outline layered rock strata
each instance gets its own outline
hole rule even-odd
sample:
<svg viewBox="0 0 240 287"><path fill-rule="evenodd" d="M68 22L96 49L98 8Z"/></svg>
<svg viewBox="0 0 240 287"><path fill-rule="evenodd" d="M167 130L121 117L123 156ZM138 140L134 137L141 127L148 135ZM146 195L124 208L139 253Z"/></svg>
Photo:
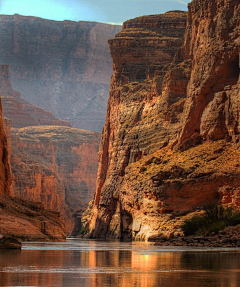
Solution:
<svg viewBox="0 0 240 287"><path fill-rule="evenodd" d="M4 114L10 118L4 118L4 127L8 142L6 156L6 160L12 168L12 185L10 185L5 193L15 198L31 201L37 203L41 202L43 208L61 213L61 216L66 225L68 235L71 235L73 229L76 221L81 223L81 214L88 202L92 199L95 190L97 169L97 152L100 140L100 133L76 129L68 127L69 123L56 119L52 114L30 104L24 101L20 97L20 93L16 92L12 87L9 75L9 66L0 65L0 93L4 102ZM10 166L7 174L11 173ZM47 126L40 126L41 123ZM56 125L49 126L51 123Z"/></svg>
<svg viewBox="0 0 240 287"><path fill-rule="evenodd" d="M11 66L11 78L13 85L16 90L21 92L23 99L52 113L59 119L70 121L74 127L82 128L90 130L101 131L104 121L109 91L109 86L112 69L112 63L107 42L107 40L120 31L121 27L112 25L92 22L79 22L67 21L57 22L34 17L28 17L17 15L12 16L0 15L0 64L7 64Z"/></svg>
<svg viewBox="0 0 240 287"><path fill-rule="evenodd" d="M4 129L3 120L2 109L1 98L0 101L0 160L1 158L0 167L0 194L8 196L10 194L11 180L11 179L10 158L9 153L6 134ZM4 79L4 83L7 87L7 80L5 81ZM2 77L3 76L1 72L0 73L0 77ZM7 78L6 74L4 76Z"/></svg>
<svg viewBox="0 0 240 287"><path fill-rule="evenodd" d="M180 134L179 145L185 142L195 134L198 133L203 140L215 140L227 138L234 143L239 143L240 138L239 133L239 108L240 104L239 99L239 77L240 67L239 52L240 40L239 36L240 22L240 6L238 1L193 1L189 6L189 18L182 52L184 59L190 59L191 63L191 74L186 91L187 95L183 117L184 124Z"/></svg>
<svg viewBox="0 0 240 287"><path fill-rule="evenodd" d="M13 196L19 198L36 202L41 202L45 208L60 212L66 225L68 235L71 235L75 222L73 215L77 212L81 212L87 204L93 197L96 185L97 163L97 155L100 138L100 133L66 127L52 126L36 126L19 129L11 129L12 137L12 153L11 162L13 178Z"/></svg>
<svg viewBox="0 0 240 287"><path fill-rule="evenodd" d="M96 192L90 220L87 226L89 238L104 237L141 240L176 232L181 228L178 224L172 225L168 222L200 206L211 202L232 204L239 207L240 177L240 149L239 145L240 123L239 114L240 110L239 93L239 53L240 5L238 1L202 0L189 3L189 9L186 30L182 47L178 49L183 41L186 17L186 13L175 11L162 15L146 16L127 21L123 26L123 30L113 39L109 41L114 67L105 125L103 130L99 156L99 166Z"/></svg>
<svg viewBox="0 0 240 287"><path fill-rule="evenodd" d="M13 193L12 186L11 187L12 179L10 165L11 143L11 136L8 144L6 134L10 135L10 120L5 120L5 131L3 124L2 109L0 104L0 137L1 141L0 148L0 223L0 236L2 239L0 244L2 248L13 247L15 241L8 238L13 237L26 240L63 240L66 238L65 227L63 223L61 222L59 213L51 211L44 210L43 205L16 199L12 199L9 195ZM8 76L1 71L0 76L1 82L5 91L9 88L9 92L12 92Z"/></svg>
<svg viewBox="0 0 240 287"><path fill-rule="evenodd" d="M25 241L35 241L33 240L42 241L64 241L66 238L65 226L60 218L60 213L44 209L43 205L40 203L36 203L22 200L0 195L0 235L7 237L13 237Z"/></svg>

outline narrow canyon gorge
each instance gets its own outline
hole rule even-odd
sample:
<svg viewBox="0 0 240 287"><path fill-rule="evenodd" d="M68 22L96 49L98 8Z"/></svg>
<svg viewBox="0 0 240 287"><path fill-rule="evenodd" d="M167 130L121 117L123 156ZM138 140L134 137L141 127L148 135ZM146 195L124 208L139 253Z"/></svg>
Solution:
<svg viewBox="0 0 240 287"><path fill-rule="evenodd" d="M54 21L33 17L0 15L0 91L2 110L0 114L0 180L0 235L11 236L23 240L64 240L67 235L76 236L83 232L86 238L133 240L153 240L183 236L182 224L205 205L211 203L240 208L240 5L239 0L193 0L188 6L188 12L174 11L130 19L121 26L90 22Z"/></svg>
<svg viewBox="0 0 240 287"><path fill-rule="evenodd" d="M4 126L8 144L6 145L8 155L5 160L9 167L11 183L7 189L6 194L11 196L13 200L20 200L20 202L29 202L28 205L39 206L45 213L44 209L57 216L64 224L68 236L72 234L73 230L77 230L81 229L81 214L86 208L89 202L93 197L96 185L97 163L97 156L101 133L72 128L70 123L56 118L51 113L46 111L23 100L20 93L14 90L11 84L9 66L5 65L0 65L0 93L2 101Z"/></svg>
<svg viewBox="0 0 240 287"><path fill-rule="evenodd" d="M11 166L10 155L12 150L11 145L11 136L8 142L6 134L9 134L10 130L9 120L7 120L4 125L2 113L2 106L0 106L0 131L1 139L0 152L1 156L0 171L0 236L13 236L22 240L64 240L66 236L65 226L60 219L60 213L52 210L45 210L43 204L39 202L35 203L30 201L12 197L12 182L13 178L11 170ZM3 71L7 67L1 68L0 77L0 83L1 89L11 91L11 85L8 77L8 73L4 74ZM13 90L13 94L19 94Z"/></svg>

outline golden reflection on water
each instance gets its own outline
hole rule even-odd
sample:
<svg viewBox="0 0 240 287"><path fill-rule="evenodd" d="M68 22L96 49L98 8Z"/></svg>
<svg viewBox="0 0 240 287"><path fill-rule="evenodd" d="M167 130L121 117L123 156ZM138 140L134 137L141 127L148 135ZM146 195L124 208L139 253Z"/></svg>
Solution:
<svg viewBox="0 0 240 287"><path fill-rule="evenodd" d="M140 254L133 252L132 255L131 261L131 265L133 269L138 269L142 271L157 270L162 270L171 268L174 265L179 265L181 262L181 253L178 253L174 254L170 252L165 253L161 253L161 260L159 260L159 254Z"/></svg>
<svg viewBox="0 0 240 287"><path fill-rule="evenodd" d="M161 266L161 261L158 260L158 256L154 254L153 255L145 254L138 254L134 252L132 254L131 262L131 266L132 270L134 270L142 272L145 276L141 276L143 277L141 279L137 281L138 286L141 287L151 287L156 286L156 282L158 274L156 273L152 276L146 276L146 272L151 272L151 270L161 270L162 268L166 268L166 263L171 261L173 257L169 254L164 254L164 256L166 260L164 260L165 262L164 266ZM128 280L126 280L123 286L127 286Z"/></svg>
<svg viewBox="0 0 240 287"><path fill-rule="evenodd" d="M11 251L0 251L0 286L37 286L96 287L127 287L131 286L140 287L183 287L187 286L196 287L240 287L240 252L175 252L163 251L150 252L128 248L127 250L121 249L112 249L96 248L97 244L90 243L89 249L69 250L33 250Z"/></svg>

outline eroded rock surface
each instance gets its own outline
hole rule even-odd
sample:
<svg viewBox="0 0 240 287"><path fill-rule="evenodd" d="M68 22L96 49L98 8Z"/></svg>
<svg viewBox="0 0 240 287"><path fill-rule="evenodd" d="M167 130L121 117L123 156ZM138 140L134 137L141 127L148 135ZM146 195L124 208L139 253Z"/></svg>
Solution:
<svg viewBox="0 0 240 287"><path fill-rule="evenodd" d="M12 16L0 15L0 64L8 64L11 68L11 78L14 88L21 93L23 99L50 112L56 117L63 120L70 121L74 127L90 130L101 131L104 124L109 88L110 79L112 72L112 63L107 42L111 38L120 31L121 26L111 25L92 22L52 21L34 17L28 17L17 15Z"/></svg>
<svg viewBox="0 0 240 287"><path fill-rule="evenodd" d="M25 241L32 241L36 240L41 241L47 241L51 240L62 241L66 239L65 225L63 223L60 218L60 213L49 210L44 209L44 206L40 203L35 203L30 201L26 201L18 199L0 195L0 234L6 237L13 237Z"/></svg>
<svg viewBox="0 0 240 287"><path fill-rule="evenodd" d="M6 134L4 129L3 120L2 110L1 99L0 102L0 160L1 158L0 165L0 194L8 196L10 193L11 181L11 177L10 158L9 151L11 152L8 148L7 139Z"/></svg>
<svg viewBox="0 0 240 287"><path fill-rule="evenodd" d="M66 127L52 126L36 126L19 129L11 129L12 137L12 153L11 162L13 178L13 196L19 198L36 202L41 202L45 208L60 212L65 222L68 234L71 235L75 222L73 215L80 210L81 211L93 197L96 186L97 164L97 156L100 138L100 133Z"/></svg>
<svg viewBox="0 0 240 287"><path fill-rule="evenodd" d="M9 165L9 173L11 165L13 178L12 185L7 189L7 193L14 197L43 204L44 208L60 212L64 222L69 236L74 228L76 218L75 213L79 217L89 201L93 198L96 184L97 164L97 155L100 139L100 133L71 128L68 123L54 118L52 114L21 100L20 94L13 89L11 83L9 76L9 66L0 66L0 93L4 101L4 114L10 118L4 118L4 126L8 141L6 159ZM56 125L49 126L51 123ZM16 99L16 105L13 99ZM46 126L40 126L41 123Z"/></svg>
<svg viewBox="0 0 240 287"><path fill-rule="evenodd" d="M124 23L122 32L109 42L114 65L114 72L111 84L110 95L99 155L99 166L96 192L90 220L87 226L89 237L104 237L141 240L178 230L181 227L168 224L172 219L186 213L199 206L209 203L230 203L239 207L240 177L240 150L239 143L240 125L239 62L240 40L239 36L240 22L240 6L239 1L202 0L190 2L185 36L183 41L186 17L186 13L175 11L162 15L146 16L130 20Z"/></svg>
<svg viewBox="0 0 240 287"><path fill-rule="evenodd" d="M43 205L21 200L13 199L9 197L13 193L12 186L12 177L10 165L10 157L12 150L11 145L10 126L11 124L9 119L5 119L5 131L3 123L2 110L0 106L0 164L0 235L3 237L0 243L1 248L18 248L19 245L15 239L10 239L10 237L27 240L63 240L66 238L65 227L60 218L60 214L56 212L44 210ZM12 92L12 90L8 76L8 73L4 73L5 68L0 70L0 82L2 85L3 90ZM7 136L9 136L9 142L7 142ZM16 91L14 96L18 95Z"/></svg>

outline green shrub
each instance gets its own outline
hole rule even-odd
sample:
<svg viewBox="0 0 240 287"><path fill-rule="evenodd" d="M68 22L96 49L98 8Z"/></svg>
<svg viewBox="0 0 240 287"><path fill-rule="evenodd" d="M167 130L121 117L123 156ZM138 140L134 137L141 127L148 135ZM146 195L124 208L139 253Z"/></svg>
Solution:
<svg viewBox="0 0 240 287"><path fill-rule="evenodd" d="M201 216L194 216L194 217L190 219L185 221L182 227L185 235L188 236L188 235L197 234L197 231L202 228L202 227L204 224L204 218Z"/></svg>
<svg viewBox="0 0 240 287"><path fill-rule="evenodd" d="M190 219L185 221L183 225L181 226L186 236L191 235L205 235L213 232L216 233L228 226L234 226L240 223L240 211L235 211L231 208L224 208L223 206L219 206L215 204L210 204L203 208L205 212L202 216L197 215Z"/></svg>
<svg viewBox="0 0 240 287"><path fill-rule="evenodd" d="M83 235L86 231L87 230L87 226L83 226L85 227L82 227L79 233L79 235Z"/></svg>

